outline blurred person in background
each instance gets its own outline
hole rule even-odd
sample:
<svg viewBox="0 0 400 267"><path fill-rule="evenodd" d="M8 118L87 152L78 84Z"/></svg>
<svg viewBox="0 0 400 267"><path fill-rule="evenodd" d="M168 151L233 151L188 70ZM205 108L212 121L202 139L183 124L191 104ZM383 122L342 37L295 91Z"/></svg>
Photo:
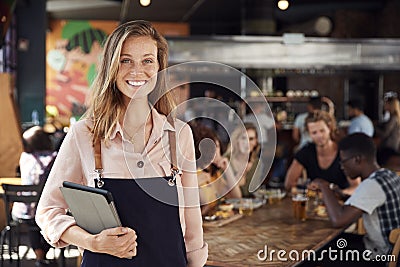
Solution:
<svg viewBox="0 0 400 267"><path fill-rule="evenodd" d="M390 116L388 120L382 124L376 127L376 134L379 139L379 148L390 148L396 151L400 151L400 103L397 97L389 97L385 99L384 110L389 112Z"/></svg>
<svg viewBox="0 0 400 267"><path fill-rule="evenodd" d="M240 188L243 197L251 197L252 195L249 191L249 186L252 179L260 182L266 177L262 177L262 163L260 160L260 144L259 146L256 127L250 123L244 123L244 127L241 125L236 128L232 133L230 141L226 152L224 156L229 159L229 162L233 170L235 177L239 175L241 177L238 184Z"/></svg>
<svg viewBox="0 0 400 267"><path fill-rule="evenodd" d="M214 209L218 203L218 200L223 197L230 198L241 198L242 196L240 188L236 185L239 179L235 177L232 168L229 168L229 162L227 158L222 156L221 142L216 133L210 128L196 121L192 121L188 124L191 126L193 132L196 158L197 168L197 174L199 186L200 201L202 213L202 215L209 215Z"/></svg>
<svg viewBox="0 0 400 267"><path fill-rule="evenodd" d="M287 172L285 183L285 187L288 191L297 186L298 179L303 176L303 171L306 171L306 177L312 181L318 177L327 181L340 189L342 195L351 195L360 182L360 179L348 179L341 168L340 164L338 146L335 140L337 131L335 118L326 111L318 110L309 114L305 120L306 129L313 142L308 144L295 154L294 158Z"/></svg>
<svg viewBox="0 0 400 267"><path fill-rule="evenodd" d="M302 113L297 115L295 119L292 131L292 137L295 142L297 145L295 149L297 151L304 147L307 143L312 142L312 140L309 135L306 129L305 124L305 120L309 113L311 113L316 110L321 110L322 106L322 104L321 97L317 96L318 97L310 97L310 98L307 104L307 112Z"/></svg>
<svg viewBox="0 0 400 267"><path fill-rule="evenodd" d="M23 134L23 140L24 152L22 152L19 163L21 175L21 184L26 185L32 185L46 182L46 177L42 174L48 174L56 155L53 149L53 145L49 135L39 126L33 126L25 131ZM32 249L34 250L36 257L36 261L35 266L47 266L51 263L46 259L46 255L50 248L50 246L43 237L40 232L39 227L32 227L28 234ZM36 206L30 204L20 203L16 202L12 209L12 215L14 219L34 219L36 211ZM37 226L34 222L33 220L33 226Z"/></svg>
<svg viewBox="0 0 400 267"><path fill-rule="evenodd" d="M254 107L253 112L248 113L242 120L246 123L250 123L256 126L257 131L258 140L261 145L263 145L268 142L268 137L270 133L270 131L274 129L274 127L275 129L274 120L271 116L270 117L266 111L267 107L266 107L264 102L256 102L258 103L254 103ZM260 126L258 128L257 125L258 125Z"/></svg>
<svg viewBox="0 0 400 267"><path fill-rule="evenodd" d="M351 119L351 122L349 128L348 126L347 134L351 134L357 132L361 132L371 137L374 135L374 127L372 122L364 113L364 107L363 103L361 99L353 99L347 102L348 111L348 114Z"/></svg>
<svg viewBox="0 0 400 267"><path fill-rule="evenodd" d="M276 127L275 121L271 112L267 112L267 107L265 102L255 102L252 107L253 107L252 111L243 118L243 122L252 124L256 127L257 131L258 142L263 149L260 155L261 162L269 161L272 156L274 164L271 170L271 178L269 181L273 183L278 184L283 180L286 170L286 160L283 154L283 150L285 150L285 146L281 143L276 145L276 151L275 156L271 155L271 151L267 147L268 142L272 142L271 137L276 131L275 127ZM261 170L262 173L267 173L268 170Z"/></svg>
<svg viewBox="0 0 400 267"><path fill-rule="evenodd" d="M384 93L383 104L389 99L393 98L397 98L398 100L398 96L397 92L391 91L389 91ZM387 122L389 120L390 116L390 112L384 107L383 112L383 122Z"/></svg>

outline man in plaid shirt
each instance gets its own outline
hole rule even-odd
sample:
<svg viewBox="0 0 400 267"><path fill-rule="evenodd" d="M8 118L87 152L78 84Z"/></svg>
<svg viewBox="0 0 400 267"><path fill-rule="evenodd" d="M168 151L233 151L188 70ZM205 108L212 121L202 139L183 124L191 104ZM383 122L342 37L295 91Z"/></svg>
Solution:
<svg viewBox="0 0 400 267"><path fill-rule="evenodd" d="M380 261L376 256L389 255L391 251L392 247L388 239L389 234L392 229L400 227L400 177L395 173L387 169L381 168L376 161L376 148L372 138L362 133L355 133L346 137L340 142L339 147L342 168L347 176L353 179L361 177L362 181L351 196L342 206L336 197L331 185L323 179L316 179L312 182L317 185L322 192L324 201L331 221L334 227L344 227L354 222L361 216L362 216L366 234L362 236L347 234L340 236L348 242L346 249L350 249L354 248L362 252L368 250L371 252L368 258L375 261L370 262L366 261L358 266L385 266L385 263ZM351 262L351 266L355 266L356 262Z"/></svg>

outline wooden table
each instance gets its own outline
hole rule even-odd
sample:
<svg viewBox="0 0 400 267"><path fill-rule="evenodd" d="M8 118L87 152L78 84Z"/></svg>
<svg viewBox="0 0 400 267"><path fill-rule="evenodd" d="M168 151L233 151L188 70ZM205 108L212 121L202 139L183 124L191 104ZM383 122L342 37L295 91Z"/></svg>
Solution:
<svg viewBox="0 0 400 267"><path fill-rule="evenodd" d="M292 207L290 198L286 197L278 203L272 204L267 204L253 212L251 216L245 217L226 225L216 228L210 228L204 227L204 237L209 246L209 255L207 265L212 266L242 266L295 266L299 261L290 261L288 255L291 250L297 250L300 254L300 260L302 250L317 250L340 234L344 229L333 229L329 220L317 218L310 218L303 222L296 221L293 217ZM260 260L257 255L260 250L265 250L265 245L269 256L272 249L276 251L273 255L273 261L269 257L265 260ZM280 250L286 251L286 255L281 255L281 258L288 258L287 262L278 260L277 252ZM262 252L261 257L266 255Z"/></svg>
<svg viewBox="0 0 400 267"><path fill-rule="evenodd" d="M21 183L21 178L15 177L1 177L0 179L0 232L6 225L6 217L5 213L4 202L2 197L3 191L4 193L2 186L1 186L3 183L6 184L13 184L20 185Z"/></svg>
<svg viewBox="0 0 400 267"><path fill-rule="evenodd" d="M3 184L7 184L20 185L21 183L21 178L19 177L1 177L0 179L0 194L2 194L4 192L2 187L1 186Z"/></svg>

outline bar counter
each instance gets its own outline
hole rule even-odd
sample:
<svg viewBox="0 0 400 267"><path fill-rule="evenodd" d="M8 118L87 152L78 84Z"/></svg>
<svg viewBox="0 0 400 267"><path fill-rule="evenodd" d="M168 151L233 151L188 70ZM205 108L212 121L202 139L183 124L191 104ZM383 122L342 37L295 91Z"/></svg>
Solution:
<svg viewBox="0 0 400 267"><path fill-rule="evenodd" d="M290 197L287 196L278 203L265 205L260 208L255 210L251 216L245 216L235 221L220 227L204 227L204 237L209 246L209 254L207 266L228 266L232 267L255 266L296 266L301 260L301 254L303 250L317 250L340 234L344 229L336 229L332 227L330 221L326 218L307 218L305 222L297 221L293 218L293 211ZM290 260L289 253L296 253L291 250L295 250L299 252L299 261ZM285 258L288 260L278 260L278 250L283 250L285 254L280 254L280 258ZM274 251L272 259L269 257L273 249Z"/></svg>

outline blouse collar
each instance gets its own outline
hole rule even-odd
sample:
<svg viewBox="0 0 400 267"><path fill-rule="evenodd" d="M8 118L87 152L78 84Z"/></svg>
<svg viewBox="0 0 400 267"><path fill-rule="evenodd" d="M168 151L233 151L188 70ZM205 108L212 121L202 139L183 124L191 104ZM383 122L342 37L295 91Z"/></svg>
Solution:
<svg viewBox="0 0 400 267"><path fill-rule="evenodd" d="M155 136L160 137L162 136L164 131L175 131L175 129L168 121L166 116L162 114L161 114L153 107L151 107L151 112L153 123L152 135L155 134ZM119 133L123 140L128 141L130 138L125 134L121 125L118 121L116 125L116 126L110 136L110 140L113 140L117 135L117 133Z"/></svg>

